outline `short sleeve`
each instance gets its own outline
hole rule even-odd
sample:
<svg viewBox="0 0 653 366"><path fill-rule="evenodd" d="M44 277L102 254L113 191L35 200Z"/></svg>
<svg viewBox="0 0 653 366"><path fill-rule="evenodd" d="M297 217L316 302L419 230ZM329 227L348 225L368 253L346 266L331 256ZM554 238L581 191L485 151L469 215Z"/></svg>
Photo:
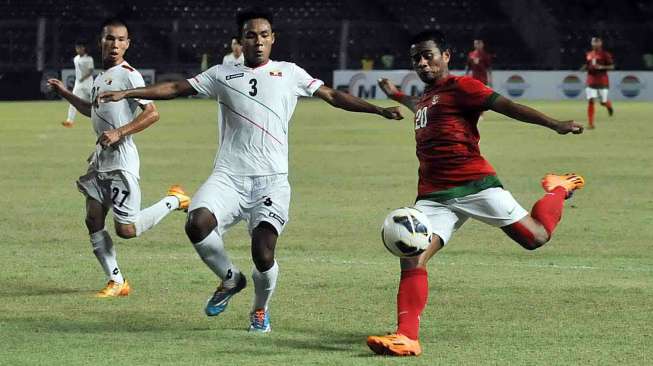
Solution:
<svg viewBox="0 0 653 366"><path fill-rule="evenodd" d="M295 87L295 94L298 96L311 97L320 86L324 85L323 81L312 77L303 69L297 65L293 64L293 80Z"/></svg>
<svg viewBox="0 0 653 366"><path fill-rule="evenodd" d="M488 110L494 101L499 95L492 89L481 82L470 77L460 77L458 80L458 88L460 95L459 95L461 103L464 107L483 111Z"/></svg>
<svg viewBox="0 0 653 366"><path fill-rule="evenodd" d="M218 74L218 65L216 65L188 80L190 84L199 94L208 96L212 98L217 98L219 88L220 84L217 76Z"/></svg>
<svg viewBox="0 0 653 366"><path fill-rule="evenodd" d="M138 71L134 70L128 72L128 88L131 89L145 87L144 80L142 76ZM133 100L142 106L153 102L151 100L135 98Z"/></svg>

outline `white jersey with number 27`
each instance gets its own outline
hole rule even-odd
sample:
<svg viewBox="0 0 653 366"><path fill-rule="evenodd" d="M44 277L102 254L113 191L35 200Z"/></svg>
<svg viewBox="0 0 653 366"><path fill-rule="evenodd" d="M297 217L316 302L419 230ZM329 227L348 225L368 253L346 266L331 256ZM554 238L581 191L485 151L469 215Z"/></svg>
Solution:
<svg viewBox="0 0 653 366"><path fill-rule="evenodd" d="M256 68L250 68L243 65L217 65L188 80L191 85L197 92L218 100L220 110L218 117L220 138L220 144L214 165L214 170L240 176L262 176L288 173L288 135L289 123L299 97L313 95L323 82L310 76L306 71L293 63L270 61Z"/></svg>

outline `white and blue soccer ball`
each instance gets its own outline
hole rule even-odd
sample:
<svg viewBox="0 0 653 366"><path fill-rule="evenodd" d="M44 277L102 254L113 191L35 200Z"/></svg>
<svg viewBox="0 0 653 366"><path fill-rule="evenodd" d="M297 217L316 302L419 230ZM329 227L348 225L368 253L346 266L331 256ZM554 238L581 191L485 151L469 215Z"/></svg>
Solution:
<svg viewBox="0 0 653 366"><path fill-rule="evenodd" d="M384 245L394 255L400 257L411 257L420 255L429 246L432 236L432 231L430 222L425 214L415 208L409 207L404 207L391 211L384 221L381 232Z"/></svg>

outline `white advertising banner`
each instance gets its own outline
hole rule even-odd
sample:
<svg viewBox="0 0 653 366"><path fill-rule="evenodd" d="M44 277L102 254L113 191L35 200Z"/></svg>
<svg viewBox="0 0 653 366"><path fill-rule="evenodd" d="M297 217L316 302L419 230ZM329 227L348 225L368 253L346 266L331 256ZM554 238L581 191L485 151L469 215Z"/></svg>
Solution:
<svg viewBox="0 0 653 366"><path fill-rule="evenodd" d="M68 89L71 90L73 89L75 80L75 69L61 69L61 79ZM148 85L155 83L155 69L137 69L142 74L145 84ZM94 77L99 74L103 70L94 69Z"/></svg>
<svg viewBox="0 0 653 366"><path fill-rule="evenodd" d="M586 73L578 71L523 71L497 70L492 73L493 89L499 93L513 99L566 100L580 100L585 99L585 85ZM385 99L386 97L376 84L378 79L384 77L389 79L399 86L406 94L417 95L422 93L424 85L412 70L374 70L370 71L352 70L335 70L334 75L334 88L347 91L354 95L362 98ZM653 101L653 71L611 71L609 75L610 81L609 98L616 100L640 100ZM461 75L463 71L453 70L453 74Z"/></svg>

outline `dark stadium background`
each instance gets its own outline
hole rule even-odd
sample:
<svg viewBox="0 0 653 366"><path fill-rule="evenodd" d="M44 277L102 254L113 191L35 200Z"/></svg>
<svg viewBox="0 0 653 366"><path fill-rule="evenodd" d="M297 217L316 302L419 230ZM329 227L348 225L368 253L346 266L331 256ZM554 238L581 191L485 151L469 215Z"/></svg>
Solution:
<svg viewBox="0 0 653 366"><path fill-rule="evenodd" d="M359 69L364 55L372 56L378 68L383 54L394 55L394 69L409 69L405 43L411 34L426 28L442 29L454 47L453 68L461 68L474 38L484 38L488 50L495 55L494 69L546 70L563 69L574 70L580 67L591 36L598 35L604 38L606 47L615 55L617 69L643 70L652 67L653 55L653 1L635 0L615 1L481 0L347 1L343 0L229 1L193 1L171 0L152 1L12 0L0 0L0 99L37 99L46 97L41 87L44 77L56 76L62 68L72 68L75 40L88 41L91 54L99 66L100 56L97 47L98 25L105 18L115 16L125 19L131 27L132 45L125 58L137 68L154 68L158 76L187 76L199 72L202 54L207 54L209 65L220 62L232 35L236 34L235 15L241 9L255 6L269 9L274 16L277 39L271 58L296 62L314 75L330 83L333 69Z"/></svg>

